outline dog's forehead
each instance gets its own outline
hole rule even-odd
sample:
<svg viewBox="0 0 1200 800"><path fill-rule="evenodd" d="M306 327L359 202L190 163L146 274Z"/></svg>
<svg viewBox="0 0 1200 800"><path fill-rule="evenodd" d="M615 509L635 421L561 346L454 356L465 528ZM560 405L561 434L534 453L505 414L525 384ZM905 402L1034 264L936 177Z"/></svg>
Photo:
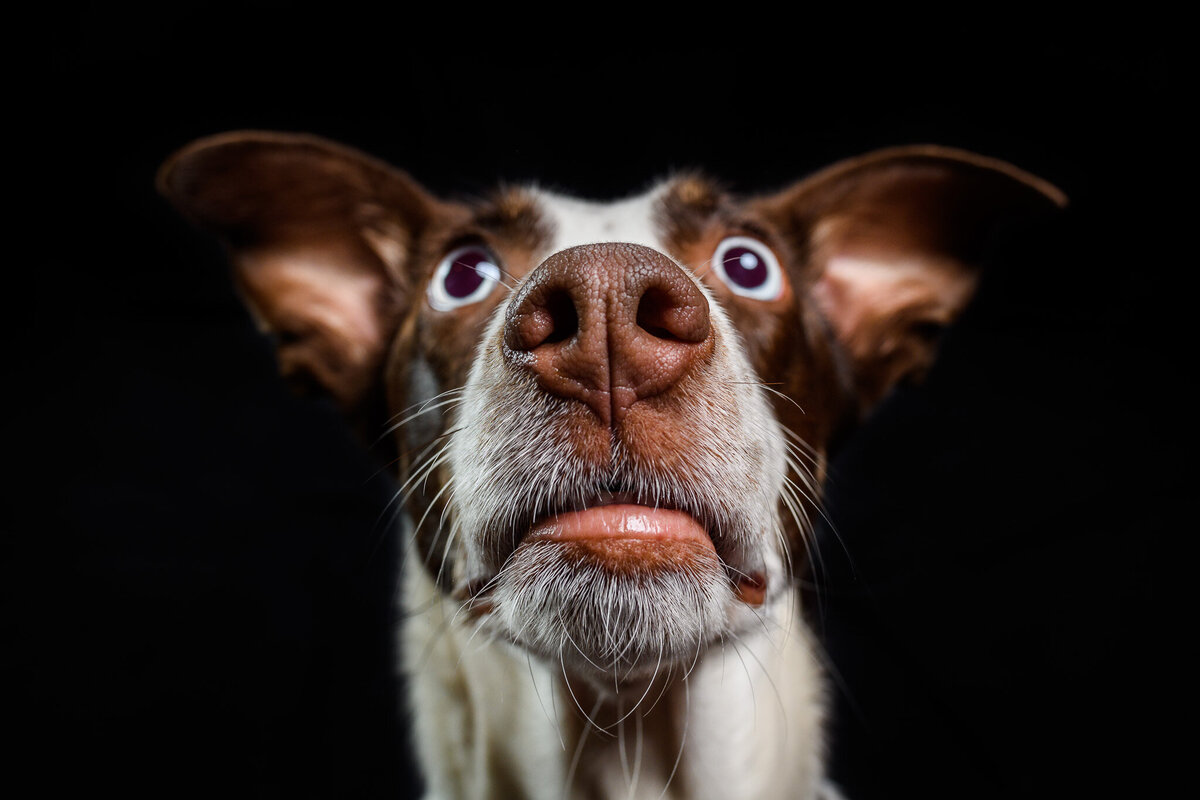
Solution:
<svg viewBox="0 0 1200 800"><path fill-rule="evenodd" d="M615 201L589 201L537 188L528 189L529 198L536 207L549 235L546 248L550 253L581 245L605 242L628 242L662 250L664 245L663 214L663 198L670 191L672 180L659 183L641 194Z"/></svg>

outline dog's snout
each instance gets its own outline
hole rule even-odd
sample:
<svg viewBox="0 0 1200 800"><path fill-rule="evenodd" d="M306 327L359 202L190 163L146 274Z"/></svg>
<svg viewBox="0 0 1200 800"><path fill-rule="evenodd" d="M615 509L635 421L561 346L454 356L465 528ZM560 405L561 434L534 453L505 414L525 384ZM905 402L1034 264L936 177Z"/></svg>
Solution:
<svg viewBox="0 0 1200 800"><path fill-rule="evenodd" d="M713 351L713 336L708 301L693 279L664 254L642 245L608 243L569 248L552 255L526 279L508 307L504 332L505 354L511 363L530 369L545 392L583 402L607 425L618 424L633 403L665 392L676 385Z"/></svg>

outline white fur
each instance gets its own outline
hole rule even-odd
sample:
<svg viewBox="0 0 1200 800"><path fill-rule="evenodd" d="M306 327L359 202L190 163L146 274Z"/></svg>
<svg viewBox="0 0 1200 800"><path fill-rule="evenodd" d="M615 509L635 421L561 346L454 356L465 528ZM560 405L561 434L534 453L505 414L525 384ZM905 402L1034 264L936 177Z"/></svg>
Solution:
<svg viewBox="0 0 1200 800"><path fill-rule="evenodd" d="M640 195L611 203L593 202L544 191L537 192L538 202L544 216L552 225L553 235L549 248L543 256L579 245L606 242L624 242L662 249L661 237L654 223L654 208L669 184L663 183Z"/></svg>

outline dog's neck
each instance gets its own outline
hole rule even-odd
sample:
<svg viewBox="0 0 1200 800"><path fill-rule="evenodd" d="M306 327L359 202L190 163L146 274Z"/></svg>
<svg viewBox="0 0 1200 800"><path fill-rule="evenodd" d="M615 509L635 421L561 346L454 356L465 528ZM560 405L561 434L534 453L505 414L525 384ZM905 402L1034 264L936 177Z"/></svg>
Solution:
<svg viewBox="0 0 1200 800"><path fill-rule="evenodd" d="M426 768L428 798L722 798L819 797L821 684L794 595L764 608L761 629L701 653L682 679L605 689L564 680L561 668L535 660L505 643L483 641L457 604L439 592L423 567L413 558L405 573L406 619L403 644L415 741Z"/></svg>

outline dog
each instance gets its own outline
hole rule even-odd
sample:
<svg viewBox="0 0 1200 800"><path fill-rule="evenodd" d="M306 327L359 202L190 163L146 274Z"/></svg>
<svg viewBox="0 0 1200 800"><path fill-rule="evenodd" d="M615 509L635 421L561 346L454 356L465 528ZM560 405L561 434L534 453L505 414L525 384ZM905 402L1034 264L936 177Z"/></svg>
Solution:
<svg viewBox="0 0 1200 800"><path fill-rule="evenodd" d="M830 798L838 795L824 771L825 686L816 643L805 625L798 577L813 564L812 531L830 451L898 382L920 380L936 356L938 337L972 298L988 237L1005 225L1062 207L1066 197L1048 182L992 158L936 146L905 146L851 158L769 194L737 198L700 173L678 173L623 201L594 202L531 186L504 186L487 199L464 202L436 198L403 172L353 149L309 135L243 131L200 139L168 158L157 187L186 218L223 240L248 310L276 344L280 371L289 382L331 396L365 440L392 442L409 557L405 559L402 646L417 753L430 798Z"/></svg>

